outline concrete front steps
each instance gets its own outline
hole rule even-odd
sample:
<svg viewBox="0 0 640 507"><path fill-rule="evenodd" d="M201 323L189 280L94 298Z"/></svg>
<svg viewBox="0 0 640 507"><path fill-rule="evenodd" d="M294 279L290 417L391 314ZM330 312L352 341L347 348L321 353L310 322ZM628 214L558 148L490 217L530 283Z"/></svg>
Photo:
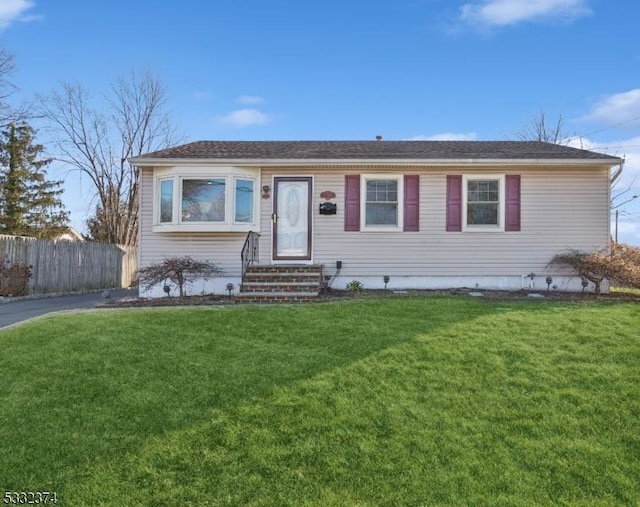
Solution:
<svg viewBox="0 0 640 507"><path fill-rule="evenodd" d="M240 291L235 297L238 302L247 303L280 303L311 302L317 299L321 288L322 274L322 267L317 265L253 265L248 267Z"/></svg>

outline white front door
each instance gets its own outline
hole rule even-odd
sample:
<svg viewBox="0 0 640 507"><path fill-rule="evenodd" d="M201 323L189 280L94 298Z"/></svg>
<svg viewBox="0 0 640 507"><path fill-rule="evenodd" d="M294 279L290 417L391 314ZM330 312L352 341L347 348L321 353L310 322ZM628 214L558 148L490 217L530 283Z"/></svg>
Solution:
<svg viewBox="0 0 640 507"><path fill-rule="evenodd" d="M311 227L312 177L274 177L274 191L272 220L273 224L273 260L311 260Z"/></svg>

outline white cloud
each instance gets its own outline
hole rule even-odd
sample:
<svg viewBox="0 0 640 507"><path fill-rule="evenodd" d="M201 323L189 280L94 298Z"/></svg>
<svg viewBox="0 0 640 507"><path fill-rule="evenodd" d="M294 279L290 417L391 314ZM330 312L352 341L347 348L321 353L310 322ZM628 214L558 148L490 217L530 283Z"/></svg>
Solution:
<svg viewBox="0 0 640 507"><path fill-rule="evenodd" d="M480 27L501 27L531 21L540 21L561 20L568 21L591 14L591 10L588 5L587 0L483 0L479 2L464 4L460 9L460 19L463 23Z"/></svg>
<svg viewBox="0 0 640 507"><path fill-rule="evenodd" d="M412 141L423 140L432 140L436 141L441 140L468 141L472 141L477 139L477 135L473 132L467 133L451 133L447 132L428 136L424 135L418 135L408 139Z"/></svg>
<svg viewBox="0 0 640 507"><path fill-rule="evenodd" d="M267 114L259 110L251 108L246 108L242 109L236 110L225 115L220 118L220 123L224 125L236 128L242 128L254 125L261 125L265 124L271 120L271 117Z"/></svg>
<svg viewBox="0 0 640 507"><path fill-rule="evenodd" d="M635 126L639 126L638 119L640 116L640 88L636 88L625 92L610 95L604 97L594 104L590 112L581 119L585 121L594 122L601 122L607 124L607 126L629 122L631 120L636 122Z"/></svg>
<svg viewBox="0 0 640 507"><path fill-rule="evenodd" d="M27 20L24 15L25 12L35 6L34 2L31 0L2 0L0 3L0 31L4 30L13 22L23 20Z"/></svg>
<svg viewBox="0 0 640 507"><path fill-rule="evenodd" d="M264 98L259 96L242 96L237 99L238 104L239 103L245 105L258 105L264 103Z"/></svg>

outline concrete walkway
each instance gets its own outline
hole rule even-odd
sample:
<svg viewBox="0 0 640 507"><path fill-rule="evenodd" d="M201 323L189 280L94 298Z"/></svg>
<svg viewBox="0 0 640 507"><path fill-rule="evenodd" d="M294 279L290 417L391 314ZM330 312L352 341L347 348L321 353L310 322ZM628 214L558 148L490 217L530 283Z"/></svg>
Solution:
<svg viewBox="0 0 640 507"><path fill-rule="evenodd" d="M0 304L0 329L13 324L31 319L43 315L54 312L79 309L86 309L93 308L99 303L104 301L101 291L88 293L30 299L22 299ZM112 299L119 299L129 297L135 297L139 294L137 289L110 289L109 292Z"/></svg>

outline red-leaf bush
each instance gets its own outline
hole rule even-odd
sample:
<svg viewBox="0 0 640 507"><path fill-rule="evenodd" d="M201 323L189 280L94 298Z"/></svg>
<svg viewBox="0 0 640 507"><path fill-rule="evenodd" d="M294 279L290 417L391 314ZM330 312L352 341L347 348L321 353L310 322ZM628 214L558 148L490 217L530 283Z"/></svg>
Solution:
<svg viewBox="0 0 640 507"><path fill-rule="evenodd" d="M11 297L27 295L28 283L32 275L32 266L22 263L12 263L7 257L0 265L0 296Z"/></svg>
<svg viewBox="0 0 640 507"><path fill-rule="evenodd" d="M185 296L185 285L196 280L203 279L211 279L222 272L214 263L207 261L198 261L189 256L175 257L165 258L162 262L147 266L139 270L138 273L141 285L148 290L159 284L165 284L170 281L176 284L179 290L179 295L181 298Z"/></svg>

